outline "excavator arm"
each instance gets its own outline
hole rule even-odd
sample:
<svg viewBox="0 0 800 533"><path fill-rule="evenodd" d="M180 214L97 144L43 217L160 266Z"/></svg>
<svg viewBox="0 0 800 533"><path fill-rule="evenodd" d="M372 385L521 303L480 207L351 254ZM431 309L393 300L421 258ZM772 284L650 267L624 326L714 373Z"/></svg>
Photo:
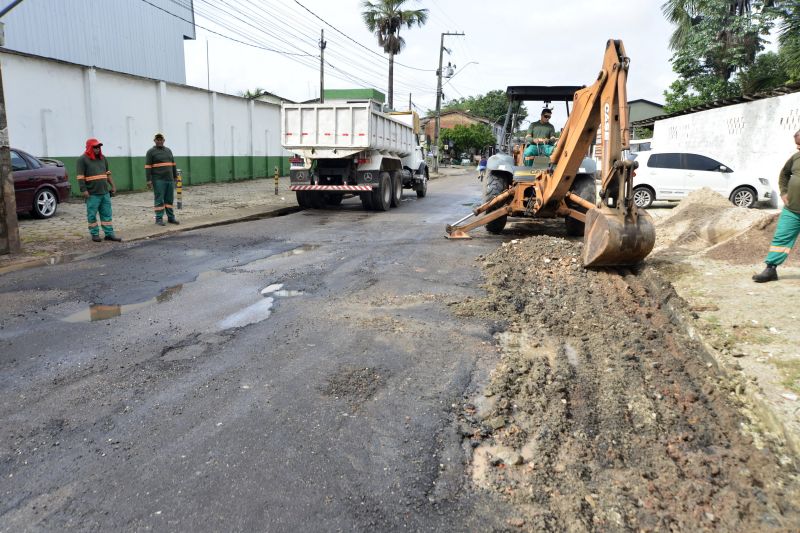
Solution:
<svg viewBox="0 0 800 533"><path fill-rule="evenodd" d="M590 86L576 91L573 98L573 109L550 159L550 169L540 172L533 183L514 183L510 189L474 210L473 215L484 215L479 219L464 226L452 225L447 228L448 234L463 236L465 232L505 214L512 215L519 212L529 215L545 210L585 221L583 264L587 266L631 265L649 255L655 241L655 232L650 215L634 205L632 195L632 174L636 163L622 159L623 149L629 145L626 86L629 63L621 40L608 40L602 68L595 82ZM571 192L582 161L597 135L599 127L601 135L601 185L600 200L597 205ZM526 196L527 201L521 211L520 203ZM579 206L586 210L585 214L574 206Z"/></svg>

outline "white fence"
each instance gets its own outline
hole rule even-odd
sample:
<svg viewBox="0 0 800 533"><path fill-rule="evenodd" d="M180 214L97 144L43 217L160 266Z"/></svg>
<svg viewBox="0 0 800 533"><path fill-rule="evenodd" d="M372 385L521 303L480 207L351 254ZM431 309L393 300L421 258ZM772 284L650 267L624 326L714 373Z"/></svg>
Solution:
<svg viewBox="0 0 800 533"><path fill-rule="evenodd" d="M778 174L784 163L797 149L793 140L793 134L800 129L800 92L737 104L656 121L654 126L653 149L660 151L689 151L708 155L731 167L735 171L769 179L775 191L778 191Z"/></svg>

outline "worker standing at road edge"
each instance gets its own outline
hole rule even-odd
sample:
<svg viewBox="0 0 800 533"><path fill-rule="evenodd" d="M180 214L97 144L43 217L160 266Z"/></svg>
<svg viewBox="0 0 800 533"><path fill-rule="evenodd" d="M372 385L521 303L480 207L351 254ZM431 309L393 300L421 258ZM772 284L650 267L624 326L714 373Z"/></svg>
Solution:
<svg viewBox="0 0 800 533"><path fill-rule="evenodd" d="M780 214L769 252L765 260L766 268L760 273L753 276L754 281L760 283L778 280L777 267L786 260L800 233L800 129L794 135L794 141L798 151L792 155L781 170L779 178L779 190L784 206Z"/></svg>
<svg viewBox="0 0 800 533"><path fill-rule="evenodd" d="M177 180L177 169L173 154L170 149L164 146L165 138L163 134L157 133L154 138L155 145L147 151L145 161L147 188L154 191L155 224L165 226L163 218L165 212L169 223L180 224L174 214L173 207L175 184Z"/></svg>
<svg viewBox="0 0 800 533"><path fill-rule="evenodd" d="M76 165L76 176L81 193L86 202L87 220L91 237L94 242L101 242L100 233L97 220L98 212L100 217L100 224L104 230L105 240L120 242L121 238L116 236L113 228L111 198L117 191L109 169L107 160L102 153L102 143L97 139L91 138L86 141L86 150L78 159Z"/></svg>

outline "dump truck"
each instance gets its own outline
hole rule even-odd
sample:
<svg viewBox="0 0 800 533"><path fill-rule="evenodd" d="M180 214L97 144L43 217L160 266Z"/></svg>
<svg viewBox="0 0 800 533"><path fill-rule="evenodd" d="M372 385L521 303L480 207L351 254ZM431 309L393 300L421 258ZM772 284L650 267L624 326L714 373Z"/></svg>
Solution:
<svg viewBox="0 0 800 533"><path fill-rule="evenodd" d="M281 110L281 131L282 145L286 150L295 154L290 160L290 189L295 191L298 204L302 207L322 208L341 204L344 198L358 195L365 210L383 211L399 206L404 189L414 190L418 198L426 197L429 173L419 141L419 118L414 112L391 112L382 108L381 102L371 99L364 100L330 100L323 103L299 104L283 104Z"/></svg>
<svg viewBox="0 0 800 533"><path fill-rule="evenodd" d="M581 88L508 87L509 106L504 131L514 131L515 112L520 101L545 97L554 100L561 94L567 101L572 94L572 111L550 156L534 156L531 166L524 165L524 152L518 144L516 152L510 135L505 136L503 151L489 159L485 202L459 221L446 227L447 237L452 239L469 238L468 232L484 224L490 233L501 233L510 217L529 218L564 217L568 235L584 235L583 264L588 267L633 265L646 257L655 245L655 229L650 215L633 202L632 181L637 162L624 159L623 150L629 149L629 127L626 84L630 61L620 40L607 41L602 68L592 86ZM600 128L601 168L595 171L593 159L586 157ZM599 199L596 187L598 172L600 184Z"/></svg>

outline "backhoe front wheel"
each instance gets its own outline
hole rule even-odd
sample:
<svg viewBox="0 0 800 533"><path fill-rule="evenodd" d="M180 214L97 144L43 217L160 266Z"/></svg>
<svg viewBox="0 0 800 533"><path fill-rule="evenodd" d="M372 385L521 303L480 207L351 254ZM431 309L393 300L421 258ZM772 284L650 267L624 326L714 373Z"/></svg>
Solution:
<svg viewBox="0 0 800 533"><path fill-rule="evenodd" d="M492 199L503 193L508 187L507 181L501 175L490 174L487 180L487 184L485 200L487 202ZM488 232L494 234L500 234L503 230L507 222L507 214L487 223L485 227Z"/></svg>
<svg viewBox="0 0 800 533"><path fill-rule="evenodd" d="M593 204L597 203L596 194L596 182L594 176L586 174L578 174L573 182L572 193ZM569 216L565 216L565 223L568 236L584 236L585 223ZM579 205L573 203L567 200L567 205L572 209L586 214L587 209Z"/></svg>

